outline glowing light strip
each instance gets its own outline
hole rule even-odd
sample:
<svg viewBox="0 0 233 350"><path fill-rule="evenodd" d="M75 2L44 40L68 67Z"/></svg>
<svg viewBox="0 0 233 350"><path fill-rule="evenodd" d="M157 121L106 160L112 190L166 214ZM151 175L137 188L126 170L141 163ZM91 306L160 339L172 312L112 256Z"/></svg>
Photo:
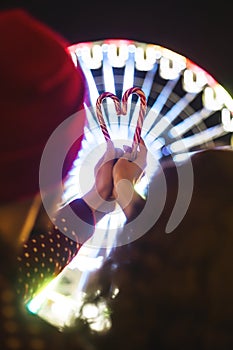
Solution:
<svg viewBox="0 0 233 350"><path fill-rule="evenodd" d="M95 107L96 101L99 95L94 78L91 71L86 65L81 56L79 59L79 62L84 74L87 81L87 85L90 92L89 97L90 95L90 100L93 107Z"/></svg>
<svg viewBox="0 0 233 350"><path fill-rule="evenodd" d="M222 125L217 125L215 126L207 129L203 131L188 137L181 140L176 141L167 147L170 151L172 153L176 153L186 151L195 146L204 144L204 143L221 136L226 133Z"/></svg>
<svg viewBox="0 0 233 350"><path fill-rule="evenodd" d="M163 132L164 133L167 128L172 126L171 125L172 121L174 121L181 111L194 99L195 95L195 94L188 93L178 101L176 103L163 117L163 118L158 121L158 122L151 131L156 135L160 136Z"/></svg>
<svg viewBox="0 0 233 350"><path fill-rule="evenodd" d="M105 89L106 92L110 92L114 94L116 94L115 87L115 81L113 72L113 68L109 61L108 56L108 52L104 52L103 55L103 70L102 68L103 74L103 78Z"/></svg>
<svg viewBox="0 0 233 350"><path fill-rule="evenodd" d="M134 107L133 114L132 112L131 118L129 114L131 109L132 101L132 96L129 96L127 105L128 103L127 115L129 118L129 119L128 137L131 138L132 138L135 131L135 130L137 123L140 111L140 99L139 97L136 103L133 107Z"/></svg>
<svg viewBox="0 0 233 350"><path fill-rule="evenodd" d="M173 127L169 132L169 136L173 138L181 137L184 134L194 126L198 125L200 123L212 114L212 111L211 111L204 108L203 109L194 113L182 121L176 126Z"/></svg>
<svg viewBox="0 0 233 350"><path fill-rule="evenodd" d="M156 100L150 109L145 119L144 124L144 128L148 130L148 134L151 131L156 122L156 120L160 112L165 104L173 89L177 82L178 78L173 80L168 81L166 85L164 86Z"/></svg>
<svg viewBox="0 0 233 350"><path fill-rule="evenodd" d="M158 68L158 64L155 64L151 70L147 72L142 86L142 90L143 90L147 99L148 99L153 83L155 74L156 74Z"/></svg>
<svg viewBox="0 0 233 350"><path fill-rule="evenodd" d="M135 59L135 47L136 46L132 45L129 48L129 54L128 59L126 62L124 75L123 80L123 84L122 95L127 90L133 86L134 82ZM124 129L124 134L123 132L122 137L125 139L130 138L129 132L128 128L129 127L130 123L129 117L129 113L128 113L121 118L120 119L120 124L126 125L128 127ZM129 104L131 102L132 96L130 96L128 100Z"/></svg>
<svg viewBox="0 0 233 350"><path fill-rule="evenodd" d="M133 86L134 80L135 60L135 55L134 50L135 52L135 46L131 45L131 47L129 47L129 54L128 59L126 62L124 74L123 81L123 93L129 88L130 88Z"/></svg>
<svg viewBox="0 0 233 350"><path fill-rule="evenodd" d="M103 78L105 89L106 92L110 92L114 94L116 94L115 85L115 81L114 77L113 68L109 61L108 52L109 54L109 48L107 45L104 50L103 61ZM106 102L108 117L107 119L106 114L104 108L102 108L102 111L105 122L108 126L108 131L110 135L111 138L112 136L111 131L113 127L113 125L118 123L118 117L115 110L113 102L111 99L106 99L105 104Z"/></svg>

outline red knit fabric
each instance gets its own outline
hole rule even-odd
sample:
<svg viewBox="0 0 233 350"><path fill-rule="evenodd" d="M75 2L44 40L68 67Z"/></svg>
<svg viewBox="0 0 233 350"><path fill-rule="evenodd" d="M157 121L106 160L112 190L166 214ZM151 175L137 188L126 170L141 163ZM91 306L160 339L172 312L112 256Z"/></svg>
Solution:
<svg viewBox="0 0 233 350"><path fill-rule="evenodd" d="M0 141L0 201L7 201L35 194L39 189L39 164L44 147L50 135L62 121L77 111L83 109L83 102L85 86L85 80L80 67L76 68L66 49L68 45L65 39L21 9L13 9L0 13L0 101L1 136ZM64 176L71 166L80 146L80 138L68 154L64 168ZM84 125L84 113L82 113L76 125L72 126L77 129L77 135L80 135ZM64 139L60 142L68 142L69 134L67 132L67 140Z"/></svg>

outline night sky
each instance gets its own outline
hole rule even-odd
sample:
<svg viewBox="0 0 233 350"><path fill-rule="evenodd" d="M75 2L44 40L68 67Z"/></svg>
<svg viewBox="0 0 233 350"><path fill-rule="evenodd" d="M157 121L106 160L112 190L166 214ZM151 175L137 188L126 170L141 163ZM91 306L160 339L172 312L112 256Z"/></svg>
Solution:
<svg viewBox="0 0 233 350"><path fill-rule="evenodd" d="M210 74L233 96L233 38L231 1L223 1L214 2L210 1L176 1L168 0L152 1L137 3L132 1L128 2L100 1L91 2L76 0L57 1L49 0L21 1L1 0L0 9L19 7L26 9L33 15L50 26L65 37L71 44L76 42L100 40L107 38L116 38L129 39L163 46L185 56L204 69Z"/></svg>

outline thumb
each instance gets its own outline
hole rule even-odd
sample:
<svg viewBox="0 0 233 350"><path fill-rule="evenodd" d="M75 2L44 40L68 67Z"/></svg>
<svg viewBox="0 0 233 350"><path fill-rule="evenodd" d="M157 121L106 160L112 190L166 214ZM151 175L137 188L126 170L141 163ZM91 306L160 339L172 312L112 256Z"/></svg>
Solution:
<svg viewBox="0 0 233 350"><path fill-rule="evenodd" d="M122 157L124 153L124 151L122 149L118 148L116 148L115 151L115 159L118 159Z"/></svg>
<svg viewBox="0 0 233 350"><path fill-rule="evenodd" d="M110 140L107 141L107 146L106 151L104 155L104 159L105 161L107 160L111 160L115 158L115 150L113 142Z"/></svg>

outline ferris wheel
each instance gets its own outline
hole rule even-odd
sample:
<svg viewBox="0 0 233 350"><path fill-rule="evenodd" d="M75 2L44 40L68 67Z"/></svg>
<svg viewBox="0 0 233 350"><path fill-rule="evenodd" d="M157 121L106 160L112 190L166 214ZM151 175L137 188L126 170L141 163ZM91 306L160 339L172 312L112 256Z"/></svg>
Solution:
<svg viewBox="0 0 233 350"><path fill-rule="evenodd" d="M96 104L99 97L107 92L113 94L120 100L129 89L135 87L141 90L146 100L146 109L141 130L141 135L151 155L155 162L148 166L147 173L148 177L152 174L156 161L162 161L172 157L175 161L184 159L188 153L215 147L231 147L232 143L233 121L233 100L229 93L207 72L189 59L164 47L153 44L121 39L108 39L100 41L78 43L67 47L75 64L80 66L86 79L87 86L84 104L87 118L82 149L66 184L66 189L64 195L64 201L68 201L75 196L82 196L90 187L94 181L93 177L88 181L89 187L79 188L80 169L85 163L94 164L96 159L104 152L105 139L96 112ZM126 115L117 116L113 100L107 99L103 100L102 110L109 136L120 148L124 144L131 144L137 123L140 107L140 96L133 94L127 99L128 107Z"/></svg>
<svg viewBox="0 0 233 350"><path fill-rule="evenodd" d="M231 148L233 143L233 99L225 89L207 72L186 57L158 45L127 40L110 39L99 41L78 43L67 48L75 64L80 66L86 79L87 86L84 104L87 120L82 147L66 182L63 198L65 203L76 197L82 196L93 185L94 179L93 171L95 163L105 150L106 142L96 111L96 104L101 95L107 93L112 94L122 103L125 92L134 87L140 89L146 98L146 109L140 132L150 154L147 170L148 179L152 175L157 163L171 158L175 161L182 161L190 154L211 148L221 147ZM84 244L75 258L49 286L30 303L28 309L62 330L65 325L72 325L72 317L79 315L85 294L85 287L93 271L101 266L113 247L118 229L124 225L124 214L117 208L117 216L112 212L108 214L97 224L93 237ZM127 113L120 115L116 113L113 99L103 99L102 108L103 116L106 126L106 131L116 146L131 145L134 135L140 111L140 97L135 93L127 99L128 106ZM108 330L111 326L110 318L105 314L106 305L101 304L98 312L94 309L102 320L93 315L93 310L88 310L91 314L91 326L94 331ZM87 186L80 186L80 174L81 170L88 177ZM137 190L144 196L147 183ZM55 314L50 305L59 306ZM116 296L118 291L114 289L112 298ZM103 254L101 247L106 248ZM64 317L69 310L69 316ZM65 304L64 310L60 307ZM96 323L92 321L96 317Z"/></svg>

